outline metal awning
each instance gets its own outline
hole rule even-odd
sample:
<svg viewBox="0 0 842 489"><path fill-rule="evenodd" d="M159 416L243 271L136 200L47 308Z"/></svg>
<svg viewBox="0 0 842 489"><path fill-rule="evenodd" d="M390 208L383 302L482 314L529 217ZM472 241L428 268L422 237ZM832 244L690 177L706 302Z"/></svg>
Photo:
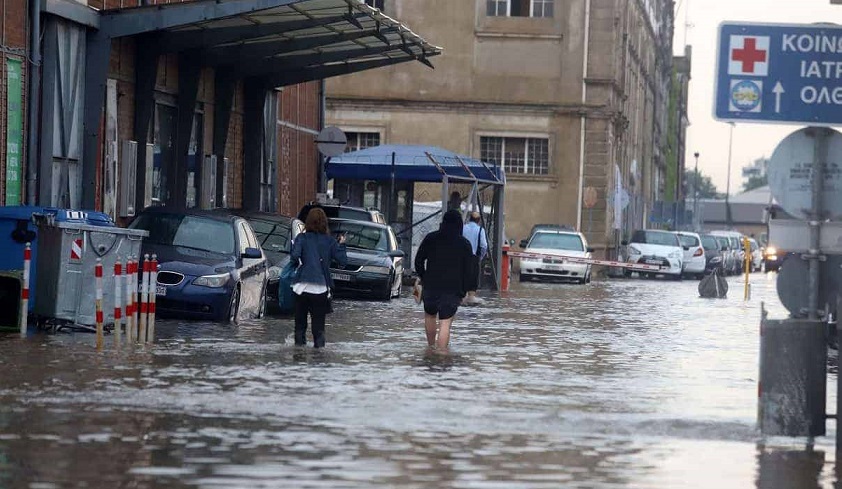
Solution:
<svg viewBox="0 0 842 489"><path fill-rule="evenodd" d="M229 70L237 77L257 77L265 79L267 86L282 86L416 60L433 67L428 58L441 54L442 48L429 43L406 26L359 0L200 0L193 2L101 11L100 30L107 36L112 38L155 33L148 38L161 52L188 52L197 57L206 65Z"/></svg>

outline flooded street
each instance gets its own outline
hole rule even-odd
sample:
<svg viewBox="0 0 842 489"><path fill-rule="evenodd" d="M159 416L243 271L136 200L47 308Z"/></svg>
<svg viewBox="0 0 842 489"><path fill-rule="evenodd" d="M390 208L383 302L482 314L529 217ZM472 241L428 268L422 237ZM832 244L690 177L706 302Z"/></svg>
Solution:
<svg viewBox="0 0 842 489"><path fill-rule="evenodd" d="M108 336L106 353L95 353L93 334L37 335L24 340L10 334L0 338L0 487L265 487L332 488L359 487L549 488L562 487L802 488L834 486L833 421L813 451L804 451L798 440L768 440L764 449L756 427L758 335L761 299L777 319L786 315L775 294L774 275L755 274L752 301L743 304L741 279L732 278L728 300L699 300L695 281L629 280L599 281L588 286L517 284L504 297L487 296L484 306L459 311L449 356L426 353L421 308L409 297L386 303L338 301L328 322L326 351L294 348L292 319L271 318L234 327L200 323L158 322L159 341L152 348L115 352ZM828 403L835 403L835 374L829 376Z"/></svg>

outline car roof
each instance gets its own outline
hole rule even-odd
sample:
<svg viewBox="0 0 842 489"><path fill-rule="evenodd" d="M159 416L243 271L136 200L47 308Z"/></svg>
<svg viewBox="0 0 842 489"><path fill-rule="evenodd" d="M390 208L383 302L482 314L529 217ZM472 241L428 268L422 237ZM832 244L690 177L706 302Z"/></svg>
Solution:
<svg viewBox="0 0 842 489"><path fill-rule="evenodd" d="M200 217L221 221L231 221L240 217L225 209L221 209L205 210L193 208L189 209L181 208L173 206L151 206L143 210L139 215L150 214L154 215L159 214L182 215Z"/></svg>
<svg viewBox="0 0 842 489"><path fill-rule="evenodd" d="M248 219L260 219L274 222L278 222L286 224L290 223L293 219L292 217L283 215L259 211L251 211L240 209L231 209L230 212L235 215Z"/></svg>
<svg viewBox="0 0 842 489"><path fill-rule="evenodd" d="M341 218L328 218L329 222L342 223L347 223L360 224L369 227L373 227L386 230L390 228L390 226L380 223L368 221L363 221L351 219Z"/></svg>

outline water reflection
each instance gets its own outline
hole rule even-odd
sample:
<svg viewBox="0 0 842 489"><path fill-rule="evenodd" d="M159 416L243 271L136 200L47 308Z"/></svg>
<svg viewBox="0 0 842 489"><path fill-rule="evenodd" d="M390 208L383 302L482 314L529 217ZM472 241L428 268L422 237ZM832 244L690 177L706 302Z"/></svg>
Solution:
<svg viewBox="0 0 842 489"><path fill-rule="evenodd" d="M805 449L799 450L776 448L768 448L762 445L757 446L757 462L758 468L757 489L789 489L794 488L805 489L822 488L821 479L822 472L825 467L825 452L821 450Z"/></svg>

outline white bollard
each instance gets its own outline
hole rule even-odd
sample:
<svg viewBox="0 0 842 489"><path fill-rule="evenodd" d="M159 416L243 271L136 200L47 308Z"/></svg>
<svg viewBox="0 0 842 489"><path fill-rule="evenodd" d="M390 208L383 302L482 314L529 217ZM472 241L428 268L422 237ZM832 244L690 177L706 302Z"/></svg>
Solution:
<svg viewBox="0 0 842 489"><path fill-rule="evenodd" d="M28 313L29 291L31 260L31 243L26 243L24 252L23 275L23 282L21 291L20 318L20 333L22 337L26 336L28 324L27 325Z"/></svg>
<svg viewBox="0 0 842 489"><path fill-rule="evenodd" d="M135 337L137 342L141 342L139 316L139 293L141 285L139 278L139 272L140 260L138 255L133 261L133 275L132 279L133 301L133 305L132 309L135 332Z"/></svg>
<svg viewBox="0 0 842 489"><path fill-rule="evenodd" d="M115 346L119 347L122 342L122 314L123 306L121 298L122 282L122 265L118 256L114 266L114 285L115 289L114 300L114 338Z"/></svg>

